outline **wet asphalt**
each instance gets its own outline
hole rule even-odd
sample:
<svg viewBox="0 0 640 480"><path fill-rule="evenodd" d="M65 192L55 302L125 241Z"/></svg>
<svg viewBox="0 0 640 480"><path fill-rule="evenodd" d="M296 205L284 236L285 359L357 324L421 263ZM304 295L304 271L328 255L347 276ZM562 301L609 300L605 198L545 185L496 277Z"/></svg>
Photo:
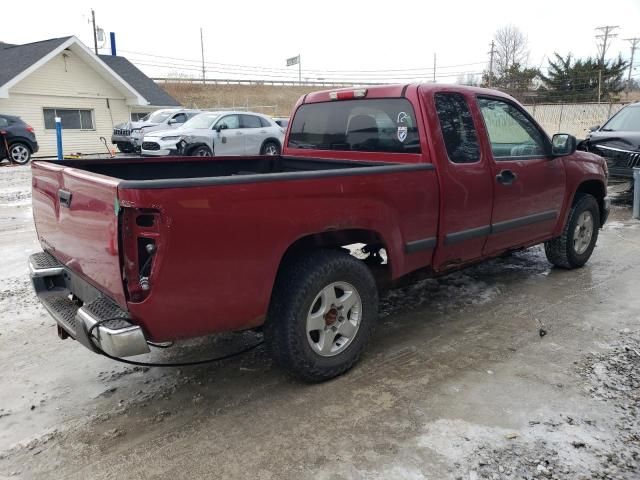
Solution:
<svg viewBox="0 0 640 480"><path fill-rule="evenodd" d="M622 200L616 203L590 262L582 270L566 271L551 268L539 246L462 271L391 291L382 300L379 324L365 357L350 373L321 385L296 383L272 365L263 347L237 358L208 366L166 369L130 367L93 354L71 340L62 341L56 336L54 322L36 301L27 275L26 258L39 249L31 217L29 168L0 167L0 354L0 478L201 478L312 479L640 478L640 409L640 222L631 219L630 207ZM153 354L155 361L190 359L231 352L260 339L254 332L193 340Z"/></svg>

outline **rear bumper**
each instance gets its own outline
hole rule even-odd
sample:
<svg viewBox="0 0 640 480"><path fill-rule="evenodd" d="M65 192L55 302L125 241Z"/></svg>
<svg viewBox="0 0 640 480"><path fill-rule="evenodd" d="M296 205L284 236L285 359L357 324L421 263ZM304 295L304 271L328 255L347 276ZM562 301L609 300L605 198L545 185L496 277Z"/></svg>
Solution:
<svg viewBox="0 0 640 480"><path fill-rule="evenodd" d="M141 327L133 323L126 312L98 290L60 263L51 255L45 252L40 252L29 256L29 269L33 285L39 300L56 321L62 338L70 336L92 351L97 352L101 350L110 355L117 357L124 357L142 354L150 352L144 332ZM90 338L89 331L96 323L100 324L92 330Z"/></svg>

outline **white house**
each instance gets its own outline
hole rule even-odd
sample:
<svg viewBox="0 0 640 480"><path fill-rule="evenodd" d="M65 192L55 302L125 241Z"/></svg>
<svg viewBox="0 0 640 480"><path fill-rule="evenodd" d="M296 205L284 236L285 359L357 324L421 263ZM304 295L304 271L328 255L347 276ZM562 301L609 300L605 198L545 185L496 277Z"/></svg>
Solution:
<svg viewBox="0 0 640 480"><path fill-rule="evenodd" d="M132 114L152 111L159 108L176 107L180 104L125 58L117 56L97 55L75 37L64 37L21 45L0 43L0 113L19 116L34 128L40 148L37 156L52 156L56 154L55 116L62 118L63 134L63 149L65 154L74 152L89 153L105 152L99 137L105 137L109 143L114 125L130 120Z"/></svg>

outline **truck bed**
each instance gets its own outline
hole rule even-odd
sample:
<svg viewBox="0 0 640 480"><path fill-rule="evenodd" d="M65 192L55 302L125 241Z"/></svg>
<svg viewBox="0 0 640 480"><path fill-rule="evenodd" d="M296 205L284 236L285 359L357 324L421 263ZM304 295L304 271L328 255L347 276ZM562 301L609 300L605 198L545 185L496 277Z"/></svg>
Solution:
<svg viewBox="0 0 640 480"><path fill-rule="evenodd" d="M229 157L207 158L179 157L155 159L139 158L121 158L109 160L66 160L55 164L82 170L121 180L118 188L168 188L271 181L304 178L321 178L329 176L340 176L379 173L388 173L412 170L424 170L434 168L429 164L403 164L383 162L315 159L278 156L274 157Z"/></svg>

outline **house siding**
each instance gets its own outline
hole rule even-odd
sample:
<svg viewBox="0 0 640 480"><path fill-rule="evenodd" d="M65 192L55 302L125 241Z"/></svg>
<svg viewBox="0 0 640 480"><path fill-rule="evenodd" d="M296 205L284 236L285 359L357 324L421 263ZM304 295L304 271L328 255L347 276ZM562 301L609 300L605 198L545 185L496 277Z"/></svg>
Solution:
<svg viewBox="0 0 640 480"><path fill-rule="evenodd" d="M43 108L76 108L93 110L94 130L63 130L63 150L65 154L77 152L86 153L104 152L105 148L100 140L101 136L106 138L109 144L114 124L129 121L130 109L123 95L93 69L68 50L63 54L58 55L9 90L9 98L5 99L0 98L0 112L11 115L17 115L34 127L40 148L36 156L56 156L56 139L55 130L45 130Z"/></svg>

